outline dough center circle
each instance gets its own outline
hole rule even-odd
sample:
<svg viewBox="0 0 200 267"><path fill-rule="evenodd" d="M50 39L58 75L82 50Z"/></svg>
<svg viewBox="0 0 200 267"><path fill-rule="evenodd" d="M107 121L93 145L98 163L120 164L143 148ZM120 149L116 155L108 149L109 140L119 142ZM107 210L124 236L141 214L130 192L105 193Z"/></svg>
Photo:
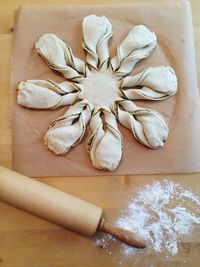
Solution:
<svg viewBox="0 0 200 267"><path fill-rule="evenodd" d="M107 71L102 72L102 71L95 71L91 72L90 72L84 80L83 85L83 90L84 94L88 101L95 105L102 107L112 106L119 96L119 91L117 79L109 72Z"/></svg>

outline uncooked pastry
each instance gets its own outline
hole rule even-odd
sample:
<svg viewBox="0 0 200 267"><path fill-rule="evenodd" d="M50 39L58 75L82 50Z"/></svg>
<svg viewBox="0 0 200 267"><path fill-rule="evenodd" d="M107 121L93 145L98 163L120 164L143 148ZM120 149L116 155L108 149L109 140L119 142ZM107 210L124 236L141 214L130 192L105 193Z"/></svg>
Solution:
<svg viewBox="0 0 200 267"><path fill-rule="evenodd" d="M18 84L18 103L24 107L40 109L53 109L65 105L72 105L63 116L53 121L46 132L44 139L46 146L56 154L64 154L72 147L79 143L83 137L89 122L92 134L87 143L87 151L89 152L94 168L112 171L117 168L121 159L123 150L123 139L118 129L116 117L123 126L131 130L135 138L142 144L149 148L154 149L162 147L168 136L168 128L162 115L157 112L147 108L140 108L131 101L139 99L156 101L165 99L175 94L177 90L177 79L174 70L170 67L161 67L148 68L136 75L127 77L137 62L149 56L155 48L157 43L156 35L143 25L133 27L126 37L117 47L117 54L113 59L109 59L108 41L112 35L112 26L107 17L91 15L84 18L82 25L83 31L83 47L86 52L86 64L74 56L71 47L53 34L47 33L40 37L35 46L39 54L52 69L60 72L68 81L58 84L48 80L27 80Z"/></svg>

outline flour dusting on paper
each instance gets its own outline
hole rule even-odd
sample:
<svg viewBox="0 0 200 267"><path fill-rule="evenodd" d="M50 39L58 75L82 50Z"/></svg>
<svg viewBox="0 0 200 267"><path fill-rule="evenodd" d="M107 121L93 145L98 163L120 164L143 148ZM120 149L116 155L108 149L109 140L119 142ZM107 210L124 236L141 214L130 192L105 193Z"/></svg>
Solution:
<svg viewBox="0 0 200 267"><path fill-rule="evenodd" d="M115 223L116 225L139 234L142 237L146 240L147 248L143 251L158 254L165 252L167 256L174 256L178 254L178 243L190 240L195 224L200 224L200 198L193 193L190 189L185 189L178 183L173 182L172 180L167 179L162 181L158 181L156 180L151 183L140 188L137 192L135 197L129 200L128 206L121 214ZM96 241L97 246L101 246L103 249L110 254L112 253L110 246L113 242L117 242L113 238L107 235L105 235ZM122 260L142 252L142 250L138 250L123 244L121 244L120 250L121 258Z"/></svg>

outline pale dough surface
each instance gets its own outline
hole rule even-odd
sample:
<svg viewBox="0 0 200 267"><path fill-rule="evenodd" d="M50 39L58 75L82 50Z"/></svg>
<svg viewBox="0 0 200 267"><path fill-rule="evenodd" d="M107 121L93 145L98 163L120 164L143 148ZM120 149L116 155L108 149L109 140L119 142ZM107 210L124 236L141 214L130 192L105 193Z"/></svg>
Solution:
<svg viewBox="0 0 200 267"><path fill-rule="evenodd" d="M119 84L113 75L106 71L102 72L102 71L97 72L95 71L89 74L86 78L83 84L84 86L83 88L85 96L90 102L96 105L101 107L112 106L115 101L119 98Z"/></svg>

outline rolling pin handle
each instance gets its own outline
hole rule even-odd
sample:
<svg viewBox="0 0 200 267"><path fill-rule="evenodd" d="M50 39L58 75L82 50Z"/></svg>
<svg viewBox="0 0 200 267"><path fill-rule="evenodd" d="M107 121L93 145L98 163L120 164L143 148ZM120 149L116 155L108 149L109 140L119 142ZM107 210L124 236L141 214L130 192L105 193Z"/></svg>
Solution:
<svg viewBox="0 0 200 267"><path fill-rule="evenodd" d="M99 225L98 230L98 231L107 233L118 239L124 243L133 247L143 249L146 247L145 242L142 238L139 237L135 234L134 233L124 229L118 227L108 222L103 218L102 218Z"/></svg>

